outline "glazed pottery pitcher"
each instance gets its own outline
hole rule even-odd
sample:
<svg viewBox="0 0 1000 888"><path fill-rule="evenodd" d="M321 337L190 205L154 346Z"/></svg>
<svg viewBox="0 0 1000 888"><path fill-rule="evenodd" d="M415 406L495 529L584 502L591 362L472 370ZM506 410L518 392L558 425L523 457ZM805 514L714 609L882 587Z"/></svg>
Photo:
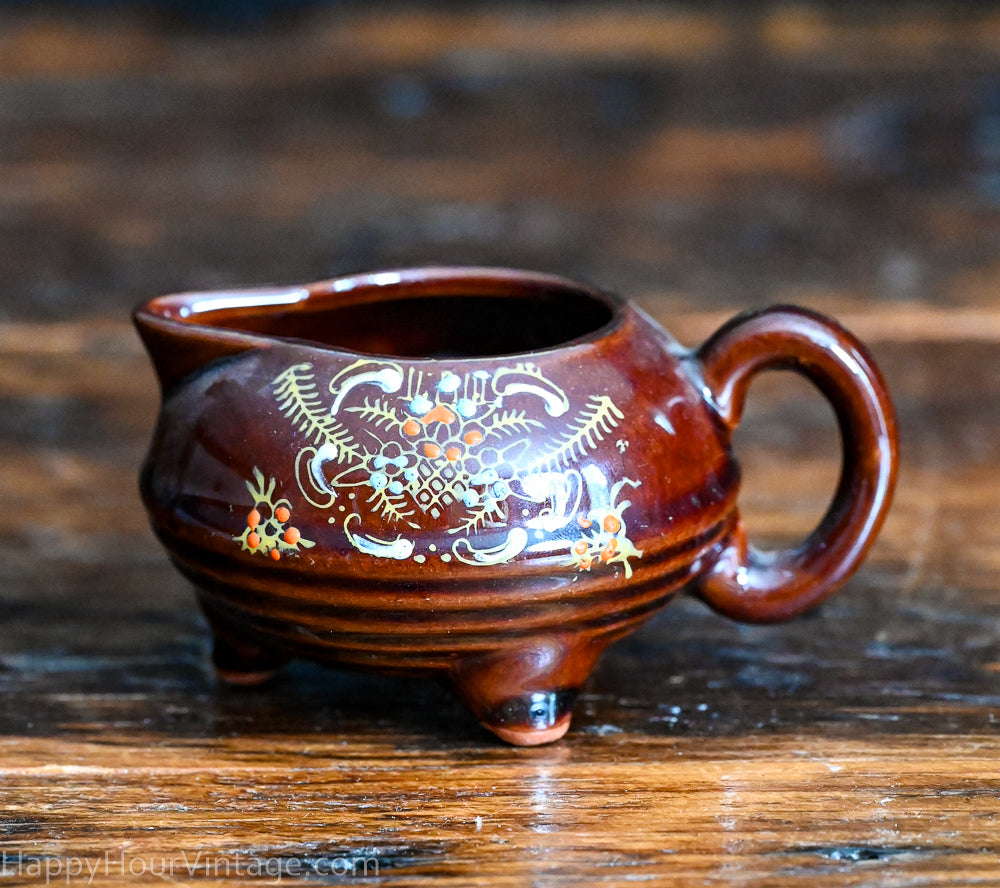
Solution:
<svg viewBox="0 0 1000 888"><path fill-rule="evenodd" d="M135 321L162 383L162 406L140 486L153 528L177 566L194 584L215 636L214 661L221 675L234 682L260 682L293 655L388 671L446 677L484 726L511 744L537 744L557 739L568 729L572 700L608 644L634 630L685 587L728 616L745 621L784 620L818 603L854 573L882 523L892 493L896 463L896 425L886 389L866 350L844 329L811 311L780 307L736 317L695 352L683 348L640 310L607 293L551 276L506 270L435 268L363 275L300 287L181 294L154 299L135 311ZM730 447L751 379L769 368L787 368L807 376L833 405L843 440L843 471L831 505L818 527L795 549L761 554L748 545L738 514L739 472Z"/></svg>

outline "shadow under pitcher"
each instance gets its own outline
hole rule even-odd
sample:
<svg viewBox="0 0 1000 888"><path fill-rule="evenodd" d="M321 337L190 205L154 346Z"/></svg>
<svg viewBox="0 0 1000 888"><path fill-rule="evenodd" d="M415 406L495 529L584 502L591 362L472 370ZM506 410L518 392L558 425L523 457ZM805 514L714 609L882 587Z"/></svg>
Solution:
<svg viewBox="0 0 1000 888"><path fill-rule="evenodd" d="M152 299L133 316L159 377L163 401L140 486L153 528L178 569L193 582L215 636L214 663L222 677L237 684L261 682L293 655L386 671L445 677L484 726L509 743L529 745L557 740L569 727L573 699L607 645L635 629L684 588L738 621L786 620L814 605L841 586L858 567L882 524L894 486L898 453L894 413L883 380L864 347L836 323L810 311L780 306L735 317L697 350L686 350L638 308L608 293L553 276L501 269L430 268L369 274L298 287L179 294ZM833 406L841 432L844 467L831 503L819 525L795 548L762 554L748 544L737 508L739 474L730 443L752 378L768 368L792 369L812 381Z"/></svg>

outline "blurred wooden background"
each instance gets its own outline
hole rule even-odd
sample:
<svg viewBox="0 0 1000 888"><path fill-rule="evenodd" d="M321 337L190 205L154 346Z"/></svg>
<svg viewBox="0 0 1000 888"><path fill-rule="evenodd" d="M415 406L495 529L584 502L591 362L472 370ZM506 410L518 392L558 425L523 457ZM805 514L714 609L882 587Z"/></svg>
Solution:
<svg viewBox="0 0 1000 888"><path fill-rule="evenodd" d="M240 28L116 4L98 9L0 5L0 500L0 886L63 878L76 862L99 869L91 884L119 884L119 863L139 881L163 881L154 868L172 865L175 881L218 882L222 862L278 861L285 877L332 883L574 885L587 881L666 884L913 885L1000 884L1000 601L1000 348L1000 10L986 4L560 4L322 4ZM269 687L238 693L216 686L207 660L208 634L187 584L171 569L147 528L134 481L156 411L156 385L127 319L138 300L177 289L310 280L353 271L444 262L521 266L579 277L632 297L692 346L735 310L779 300L836 314L871 344L898 402L904 461L895 508L867 565L839 596L800 622L765 628L736 626L684 600L607 653L578 706L571 734L551 748L503 748L436 685L296 665ZM738 443L747 478L742 503L759 543L799 538L824 508L840 458L829 409L803 384L777 376L757 383ZM376 860L367 877L346 864Z"/></svg>

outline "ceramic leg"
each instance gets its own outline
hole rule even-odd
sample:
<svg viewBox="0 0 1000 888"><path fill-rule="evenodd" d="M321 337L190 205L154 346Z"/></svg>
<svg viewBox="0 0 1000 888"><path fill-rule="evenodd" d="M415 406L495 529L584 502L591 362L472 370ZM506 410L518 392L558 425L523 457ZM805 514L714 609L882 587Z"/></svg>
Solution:
<svg viewBox="0 0 1000 888"><path fill-rule="evenodd" d="M562 737L569 728L572 706L579 688L589 675L604 645L594 642L579 643L559 637L546 636L486 654L462 659L451 671L451 680L459 695L487 729L505 741L519 746L531 746L552 742Z"/></svg>
<svg viewBox="0 0 1000 888"><path fill-rule="evenodd" d="M267 646L240 636L238 630L230 628L223 619L212 613L205 611L213 632L214 640L212 658L218 677L230 685L253 686L264 683L289 661L290 657Z"/></svg>

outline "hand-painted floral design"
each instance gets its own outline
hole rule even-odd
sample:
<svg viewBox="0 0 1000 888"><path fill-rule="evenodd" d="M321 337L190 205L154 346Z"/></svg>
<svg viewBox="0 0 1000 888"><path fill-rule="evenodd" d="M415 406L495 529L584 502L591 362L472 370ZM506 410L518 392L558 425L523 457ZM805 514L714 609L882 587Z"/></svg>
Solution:
<svg viewBox="0 0 1000 888"><path fill-rule="evenodd" d="M577 513L586 518L608 498L608 481L591 465L579 470L575 465L616 428L623 415L608 395L593 394L574 412L565 391L530 363L464 373L403 368L390 360L360 359L338 371L327 384L328 399L310 363L292 365L272 382L279 409L306 442L296 457L295 470L301 494L316 509L339 509L345 535L357 550L379 557L426 559L409 533L433 524L455 540L438 558L473 564L503 564L527 550L549 554L572 551L567 527ZM628 558L641 556L620 529L613 534L615 550L600 563L622 563L630 574ZM609 505L620 524L628 502ZM365 514L377 517L377 535L367 532ZM398 536L386 539L386 525Z"/></svg>
<svg viewBox="0 0 1000 888"><path fill-rule="evenodd" d="M256 466L253 470L254 482L245 482L253 500L253 505L246 518L246 526L241 534L233 538L235 542L240 542L244 551L266 555L276 562L285 554L297 552L300 547L309 548L316 544L311 541L304 539L297 527L287 524L291 519L291 503L286 499L274 500L277 479L272 478L266 482L263 474Z"/></svg>
<svg viewBox="0 0 1000 888"><path fill-rule="evenodd" d="M641 557L642 552L637 550L627 535L627 530L623 513L631 504L629 500L617 501L622 489L626 485L637 487L638 483L626 479L616 483L610 490L610 503L598 505L585 514L578 514L576 520L581 532L579 539L573 544L569 564L588 571L593 567L611 563L622 563L626 578L631 578L632 568L628 560L631 557Z"/></svg>

